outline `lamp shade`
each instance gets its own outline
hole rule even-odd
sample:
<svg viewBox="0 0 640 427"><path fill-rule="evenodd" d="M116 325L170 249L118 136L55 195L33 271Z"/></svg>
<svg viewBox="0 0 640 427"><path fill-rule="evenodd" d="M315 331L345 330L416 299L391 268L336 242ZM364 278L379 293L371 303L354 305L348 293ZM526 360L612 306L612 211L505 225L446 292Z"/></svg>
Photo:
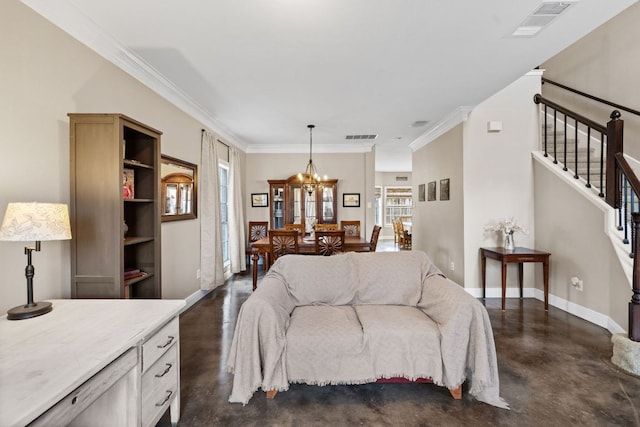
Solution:
<svg viewBox="0 0 640 427"><path fill-rule="evenodd" d="M9 241L32 241L65 240L71 239L71 233L68 209L67 204L59 204L30 202L28 203L9 203L0 229L0 240Z"/></svg>

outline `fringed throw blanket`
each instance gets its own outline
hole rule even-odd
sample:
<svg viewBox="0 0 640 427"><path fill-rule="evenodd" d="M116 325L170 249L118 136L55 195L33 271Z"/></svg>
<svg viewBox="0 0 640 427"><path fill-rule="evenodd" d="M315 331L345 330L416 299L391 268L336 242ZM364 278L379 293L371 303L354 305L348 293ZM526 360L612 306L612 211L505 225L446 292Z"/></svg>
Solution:
<svg viewBox="0 0 640 427"><path fill-rule="evenodd" d="M466 380L470 381L469 393L479 400L503 408L509 407L499 395L499 379L492 330L485 307L455 283L445 278L421 251L394 253L350 253L330 257L286 256L276 262L254 293L241 307L228 360L228 370L234 374L233 388L229 401L246 404L257 389L285 391L292 382L321 385L334 384L359 384L372 382L380 378L403 377L410 379L428 377L441 386L456 388Z"/></svg>

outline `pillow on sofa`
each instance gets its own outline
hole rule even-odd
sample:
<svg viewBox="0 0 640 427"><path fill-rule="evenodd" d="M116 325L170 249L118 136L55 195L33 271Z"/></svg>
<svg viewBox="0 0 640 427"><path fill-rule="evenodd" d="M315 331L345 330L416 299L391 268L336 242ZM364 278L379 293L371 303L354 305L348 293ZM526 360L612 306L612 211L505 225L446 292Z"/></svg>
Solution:
<svg viewBox="0 0 640 427"><path fill-rule="evenodd" d="M384 304L416 306L421 297L422 287L422 280L428 269L430 262L425 253L420 251L399 252L357 253L353 257L358 276L358 287L356 293L356 304Z"/></svg>
<svg viewBox="0 0 640 427"><path fill-rule="evenodd" d="M340 254L341 255L325 256L289 255L279 258L270 270L281 274L285 281L294 302L296 306L315 305L346 305L351 304L355 296L356 276L350 260L350 253Z"/></svg>

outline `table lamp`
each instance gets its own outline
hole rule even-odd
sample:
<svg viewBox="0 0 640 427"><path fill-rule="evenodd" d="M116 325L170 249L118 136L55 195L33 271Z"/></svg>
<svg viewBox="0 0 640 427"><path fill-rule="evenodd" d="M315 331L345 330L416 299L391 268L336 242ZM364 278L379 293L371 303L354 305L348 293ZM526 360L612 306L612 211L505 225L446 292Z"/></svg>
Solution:
<svg viewBox="0 0 640 427"><path fill-rule="evenodd" d="M52 310L52 304L48 302L33 302L33 285L34 267L32 263L32 250L40 251L40 242L44 240L66 240L71 239L70 223L67 205L63 204L57 204L32 202L30 203L9 203L0 229L0 240L7 241L35 241L35 247L26 246L27 264L25 271L27 286L27 304L12 308L7 313L7 319L12 320L26 319L46 314Z"/></svg>

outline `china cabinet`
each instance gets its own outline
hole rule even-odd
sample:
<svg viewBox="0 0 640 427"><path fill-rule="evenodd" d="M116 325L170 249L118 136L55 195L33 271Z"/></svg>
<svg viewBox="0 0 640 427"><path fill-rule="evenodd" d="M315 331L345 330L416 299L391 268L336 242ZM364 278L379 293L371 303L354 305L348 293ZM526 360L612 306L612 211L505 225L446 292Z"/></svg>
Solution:
<svg viewBox="0 0 640 427"><path fill-rule="evenodd" d="M337 223L337 179L331 179L325 180L322 188L309 193L302 189L297 174L284 180L268 180L270 187L270 195L272 202L270 206L270 229L279 229L290 223L303 224L304 229L309 232L313 223Z"/></svg>

